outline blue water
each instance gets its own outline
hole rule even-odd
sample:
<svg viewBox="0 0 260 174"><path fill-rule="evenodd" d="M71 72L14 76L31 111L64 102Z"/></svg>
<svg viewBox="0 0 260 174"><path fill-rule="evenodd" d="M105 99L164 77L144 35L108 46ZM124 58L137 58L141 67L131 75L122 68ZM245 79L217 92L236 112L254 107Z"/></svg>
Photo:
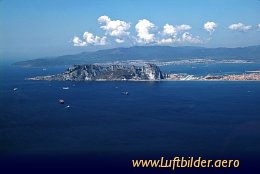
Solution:
<svg viewBox="0 0 260 174"><path fill-rule="evenodd" d="M260 69L260 65L259 63L255 63L253 64L250 63L246 64L190 64L178 65L174 65L164 66L160 68L165 72L172 73L185 73L197 76L204 76L209 74L214 75L231 74L235 74L248 73L245 71L251 71L258 70Z"/></svg>
<svg viewBox="0 0 260 174"><path fill-rule="evenodd" d="M189 81L179 82L70 82L28 81L23 78L32 77L37 75L54 74L63 71L65 67L47 68L46 72L39 68L20 68L7 65L1 66L0 81L0 154L100 154L104 153L129 154L153 154L172 154L227 155L260 154L260 82L193 82ZM176 67L171 71L196 71L189 67ZM245 67L231 65L232 72L243 72ZM210 71L217 73L218 69L214 64ZM218 65L222 70L230 71L229 67ZM66 100L64 105L57 103L60 98ZM130 92L128 96L120 94L126 90ZM245 70L256 70L256 66L252 66ZM69 91L61 88L69 86ZM198 70L198 74L203 71ZM66 108L67 104L71 108ZM12 90L16 87L17 91Z"/></svg>

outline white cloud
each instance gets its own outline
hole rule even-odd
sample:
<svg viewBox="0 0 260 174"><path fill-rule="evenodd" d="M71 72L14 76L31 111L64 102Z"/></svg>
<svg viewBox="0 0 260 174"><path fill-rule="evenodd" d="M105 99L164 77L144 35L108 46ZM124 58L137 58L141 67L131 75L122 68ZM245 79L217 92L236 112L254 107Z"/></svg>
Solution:
<svg viewBox="0 0 260 174"><path fill-rule="evenodd" d="M124 43L126 41L123 39L116 38L115 41L115 42L120 43Z"/></svg>
<svg viewBox="0 0 260 174"><path fill-rule="evenodd" d="M93 34L89 32L85 32L83 35L83 39L81 40L79 37L75 36L74 36L73 40L74 46L81 46L96 45L105 45L106 43L106 39L107 39L104 35L103 37L95 36Z"/></svg>
<svg viewBox="0 0 260 174"><path fill-rule="evenodd" d="M79 37L75 36L74 35L73 42L74 46L85 46L86 44L86 42L83 42Z"/></svg>
<svg viewBox="0 0 260 174"><path fill-rule="evenodd" d="M99 24L100 23L104 23L102 22L107 23L111 21L111 19L107 16L100 16L98 19Z"/></svg>
<svg viewBox="0 0 260 174"><path fill-rule="evenodd" d="M105 35L104 37L95 36L91 33L89 32L85 32L83 35L83 37L87 43L87 44L98 45L105 45L106 43L106 39Z"/></svg>
<svg viewBox="0 0 260 174"><path fill-rule="evenodd" d="M100 27L100 28L106 31L106 34L111 35L109 36L119 37L123 36L128 35L131 33L126 30L129 30L130 26L131 26L130 23L128 23L124 21L116 20L112 20L107 16L101 16L98 18L98 22L101 24L105 24Z"/></svg>
<svg viewBox="0 0 260 174"><path fill-rule="evenodd" d="M217 25L215 22L209 22L209 21L204 24L204 29L210 33L211 34L216 30L214 29L218 26Z"/></svg>
<svg viewBox="0 0 260 174"><path fill-rule="evenodd" d="M177 41L175 40L177 39L171 38L165 38L167 39L162 39L157 42L157 44L163 44L161 45L165 44L168 45L166 44L171 44Z"/></svg>
<svg viewBox="0 0 260 174"><path fill-rule="evenodd" d="M163 34L174 36L176 36L178 32L187 31L185 30L190 30L192 27L189 25L184 24L177 26L173 27L175 26L167 24L165 26L164 24L163 30Z"/></svg>
<svg viewBox="0 0 260 174"><path fill-rule="evenodd" d="M164 25L163 29L163 33L169 35L176 35L177 33L177 32L176 28L172 25L167 24L165 25Z"/></svg>
<svg viewBox="0 0 260 174"><path fill-rule="evenodd" d="M139 21L136 25L135 28L138 34L136 35L140 38L137 41L140 43L149 43L154 41L155 40L154 35L155 34L151 34L150 31L151 29L155 28L155 25L148 20L144 19L140 20Z"/></svg>
<svg viewBox="0 0 260 174"><path fill-rule="evenodd" d="M245 32L251 29L253 27L250 25L246 25L242 23L239 23L235 24L231 24L228 28L231 30L235 30L243 32Z"/></svg>
<svg viewBox="0 0 260 174"><path fill-rule="evenodd" d="M182 33L184 34L178 35L180 34L173 36L175 37L164 38L158 41L157 44L162 45L167 45L175 43L189 43L196 44L203 43L203 42L198 36L194 37L193 37L191 33L187 32Z"/></svg>
<svg viewBox="0 0 260 174"><path fill-rule="evenodd" d="M190 25L182 24L183 25L176 26L176 30L179 31L183 31L190 30L192 27Z"/></svg>
<svg viewBox="0 0 260 174"><path fill-rule="evenodd" d="M187 42L189 39L189 42L195 42L195 39L197 38L193 38L193 40L190 38L186 38L186 33L185 35L185 39L183 39L181 34L185 31L190 30L192 27L189 25L184 24L175 26L169 24L165 24L163 28L162 34L170 36L167 38L162 38L162 39L157 41L157 44L170 44L178 42Z"/></svg>
<svg viewBox="0 0 260 174"><path fill-rule="evenodd" d="M193 37L192 34L188 33L190 32L186 32L182 34L182 42L187 42L195 44L202 43L202 42L198 36L197 37Z"/></svg>

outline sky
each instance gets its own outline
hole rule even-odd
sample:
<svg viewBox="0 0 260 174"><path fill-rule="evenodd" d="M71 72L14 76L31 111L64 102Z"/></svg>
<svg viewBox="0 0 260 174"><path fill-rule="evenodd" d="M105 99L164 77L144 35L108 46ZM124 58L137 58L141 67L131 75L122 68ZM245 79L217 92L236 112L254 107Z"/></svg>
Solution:
<svg viewBox="0 0 260 174"><path fill-rule="evenodd" d="M260 0L105 0L43 0L0 0L0 57L24 59L55 56L67 54L73 54L85 51L91 51L119 47L128 47L138 45L154 46L152 45L185 46L220 47L241 47L255 45L260 45Z"/></svg>

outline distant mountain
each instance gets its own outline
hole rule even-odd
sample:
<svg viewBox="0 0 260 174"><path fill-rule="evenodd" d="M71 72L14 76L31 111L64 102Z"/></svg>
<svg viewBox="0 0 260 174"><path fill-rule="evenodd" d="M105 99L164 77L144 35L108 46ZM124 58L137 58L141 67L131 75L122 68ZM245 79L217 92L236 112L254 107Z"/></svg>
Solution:
<svg viewBox="0 0 260 174"><path fill-rule="evenodd" d="M93 52L84 52L79 54L71 55L67 55L50 58L43 58L17 62L14 64L16 65L28 67L53 66L63 65L84 64L97 63L113 61L134 60L156 60L167 61L179 59L207 58L218 59L242 59L251 61L260 62L260 45L255 46L232 48L215 48L193 47L181 47L159 46L138 46L126 48L118 48L102 50L97 51Z"/></svg>

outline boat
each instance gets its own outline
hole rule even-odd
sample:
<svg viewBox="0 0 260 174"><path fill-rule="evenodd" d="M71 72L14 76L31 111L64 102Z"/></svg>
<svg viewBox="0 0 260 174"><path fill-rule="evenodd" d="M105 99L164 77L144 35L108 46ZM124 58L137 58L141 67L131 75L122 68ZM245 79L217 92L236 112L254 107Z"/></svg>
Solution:
<svg viewBox="0 0 260 174"><path fill-rule="evenodd" d="M62 104L66 103L65 102L63 99L59 99L59 103Z"/></svg>
<svg viewBox="0 0 260 174"><path fill-rule="evenodd" d="M17 91L18 89L19 88L14 88L13 91Z"/></svg>
<svg viewBox="0 0 260 174"><path fill-rule="evenodd" d="M126 91L124 91L120 94L127 95L130 93Z"/></svg>
<svg viewBox="0 0 260 174"><path fill-rule="evenodd" d="M67 90L70 88L68 87L64 87L61 89Z"/></svg>

